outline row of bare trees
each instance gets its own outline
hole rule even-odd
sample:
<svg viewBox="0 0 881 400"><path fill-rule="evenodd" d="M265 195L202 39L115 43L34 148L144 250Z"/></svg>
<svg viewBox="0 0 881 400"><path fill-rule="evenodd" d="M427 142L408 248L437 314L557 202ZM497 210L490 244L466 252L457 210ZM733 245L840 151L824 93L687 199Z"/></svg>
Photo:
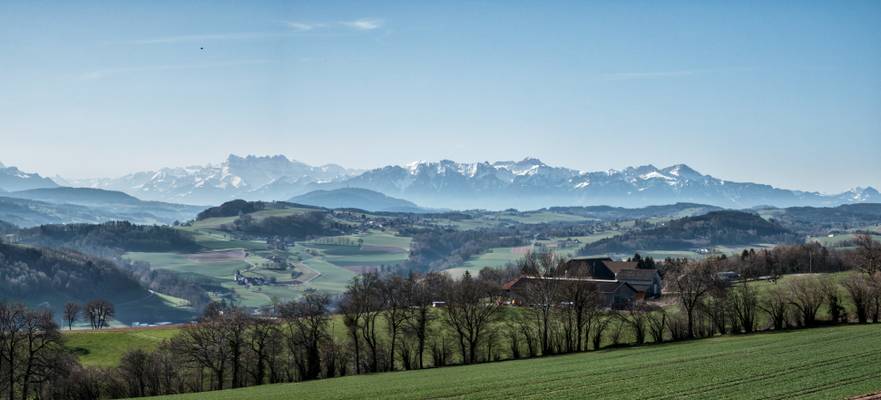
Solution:
<svg viewBox="0 0 881 400"><path fill-rule="evenodd" d="M82 305L82 306L77 303L69 302L65 304L63 311L63 321L67 326L68 330L72 330L73 324L82 318L88 321L91 328L95 330L101 329L109 326L109 322L115 315L115 306L110 302L103 299L94 299Z"/></svg>
<svg viewBox="0 0 881 400"><path fill-rule="evenodd" d="M713 258L676 264L667 268L667 287L676 297L683 311L683 329L670 329L674 338L682 337L687 338L729 333L750 333L760 329L782 329L794 327L811 327L819 324L855 321L859 323L878 322L881 317L881 245L865 234L854 240L858 248L844 255L852 270L844 276L808 274L792 276L783 283L773 279L764 290L752 282L762 270L756 268L754 253L737 258ZM723 271L738 271L741 279L735 282L723 281L718 274ZM795 247L788 247L788 253L798 252ZM763 316L767 318L767 327L761 323ZM849 299L849 310L844 306ZM802 248L813 249L812 244Z"/></svg>

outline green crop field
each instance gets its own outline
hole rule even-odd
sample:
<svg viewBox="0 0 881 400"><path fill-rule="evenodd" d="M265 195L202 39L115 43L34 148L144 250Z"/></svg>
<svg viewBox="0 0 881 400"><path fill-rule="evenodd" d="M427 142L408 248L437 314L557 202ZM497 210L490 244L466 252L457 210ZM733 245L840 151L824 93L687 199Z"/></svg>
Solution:
<svg viewBox="0 0 881 400"><path fill-rule="evenodd" d="M863 325L715 338L690 342L607 350L573 355L416 371L354 376L301 383L276 385L167 397L171 399L342 399L373 398L396 399L416 398L523 399L564 399L587 398L620 399L679 399L683 398L744 399L834 399L881 391L881 325Z"/></svg>
<svg viewBox="0 0 881 400"><path fill-rule="evenodd" d="M160 327L162 328L112 329L100 331L82 330L64 331L65 346L78 356L83 365L102 367L116 366L125 352L129 350L141 349L146 350L153 350L164 340L169 339L178 333L179 329L175 327Z"/></svg>
<svg viewBox="0 0 881 400"><path fill-rule="evenodd" d="M836 234L831 237L827 236L811 236L807 237L806 242L817 242L824 246L829 247L842 247L846 244L846 242L855 240L857 236L856 234L848 233L843 233L841 234ZM871 235L874 240L881 240L881 235Z"/></svg>
<svg viewBox="0 0 881 400"><path fill-rule="evenodd" d="M472 258L465 262L465 265L444 270L452 277L457 278L463 275L466 271L475 276L481 269L486 267L495 268L500 268L524 256L522 248L502 247L498 248L493 248ZM526 248L531 248L531 246L526 246Z"/></svg>

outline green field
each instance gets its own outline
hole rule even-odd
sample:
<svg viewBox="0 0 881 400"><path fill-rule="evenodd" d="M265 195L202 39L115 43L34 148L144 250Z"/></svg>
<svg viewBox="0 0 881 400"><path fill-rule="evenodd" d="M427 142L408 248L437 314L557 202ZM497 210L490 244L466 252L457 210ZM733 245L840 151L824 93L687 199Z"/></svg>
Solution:
<svg viewBox="0 0 881 400"><path fill-rule="evenodd" d="M175 327L164 327L160 328L122 329L112 329L100 331L82 330L64 331L65 346L78 356L81 363L88 366L107 367L115 366L126 351L138 349L153 350L163 341L176 335L180 331Z"/></svg>
<svg viewBox="0 0 881 400"><path fill-rule="evenodd" d="M599 398L608 399L679 399L683 398L718 399L834 399L881 391L881 325L864 325L713 338L690 342L607 350L581 354L427 370L354 376L301 383L276 385L167 397L175 399L345 399L378 398L390 399L435 398L501 399L516 398L553 399Z"/></svg>
<svg viewBox="0 0 881 400"><path fill-rule="evenodd" d="M218 284L234 293L233 297L241 306L256 307L270 304L273 299L288 300L298 297L305 289L315 289L335 294L341 293L356 274L363 270L402 263L408 259L411 238L398 236L386 232L372 231L340 238L360 242L360 246L343 246L323 244L316 242L299 242L287 250L291 261L303 274L299 279L305 283L292 284L291 270L274 270L263 266L271 264L268 259L273 253L264 242L237 240L223 232L202 228L182 228L192 233L201 246L205 246L208 250L196 253L162 253L129 252L124 255L129 260L147 262L155 269L163 269L189 275L214 284ZM233 279L236 270L250 276L260 276L274 279L279 283L255 286L239 286ZM284 210L267 210L264 216L283 214Z"/></svg>
<svg viewBox="0 0 881 400"><path fill-rule="evenodd" d="M844 242L856 240L857 234L847 233L843 233L841 234L835 234L831 237L827 236L809 236L806 240L807 243L813 242L817 242L826 247L841 247L845 244ZM881 235L871 235L874 240L881 240Z"/></svg>
<svg viewBox="0 0 881 400"><path fill-rule="evenodd" d="M466 271L475 276L482 269L486 267L493 268L500 268L523 257L523 252L521 248L503 247L489 249L490 250L468 260L464 266L447 269L444 271L452 277L457 279L463 275Z"/></svg>

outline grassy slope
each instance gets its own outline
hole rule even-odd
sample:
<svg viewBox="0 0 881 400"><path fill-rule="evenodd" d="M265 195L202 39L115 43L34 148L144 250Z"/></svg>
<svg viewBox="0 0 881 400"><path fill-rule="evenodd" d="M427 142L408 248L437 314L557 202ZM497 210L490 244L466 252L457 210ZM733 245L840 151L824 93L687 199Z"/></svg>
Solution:
<svg viewBox="0 0 881 400"><path fill-rule="evenodd" d="M79 360L85 365L104 367L115 366L126 351L138 349L153 350L165 339L169 339L179 332L178 327L164 327L160 328L147 328L94 331L84 330L64 331L65 345L79 356Z"/></svg>
<svg viewBox="0 0 881 400"><path fill-rule="evenodd" d="M218 392L169 397L176 399L296 399L421 398L435 397L489 399L524 398L547 399L594 398L637 399L703 398L726 399L778 399L789 398L812 399L842 398L881 390L881 370L877 367L881 359L881 325L865 325L707 339L692 342L609 350L592 353L429 370L356 376L303 383L275 385Z"/></svg>

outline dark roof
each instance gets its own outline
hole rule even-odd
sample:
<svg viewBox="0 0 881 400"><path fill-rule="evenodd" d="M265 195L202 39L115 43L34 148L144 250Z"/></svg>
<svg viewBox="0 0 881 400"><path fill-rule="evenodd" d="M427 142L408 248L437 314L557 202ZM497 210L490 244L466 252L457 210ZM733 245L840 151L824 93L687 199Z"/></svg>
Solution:
<svg viewBox="0 0 881 400"><path fill-rule="evenodd" d="M609 257L605 256L581 256L577 257L574 257L569 260L571 261L611 261L613 260Z"/></svg>
<svg viewBox="0 0 881 400"><path fill-rule="evenodd" d="M636 269L638 268L638 262L613 261L610 260L606 261L604 259L603 264L610 270L616 274L623 270Z"/></svg>
<svg viewBox="0 0 881 400"><path fill-rule="evenodd" d="M653 280L657 276L659 276L658 271L654 269L627 269L617 272L616 277L620 280Z"/></svg>
<svg viewBox="0 0 881 400"><path fill-rule="evenodd" d="M607 280L588 278L556 277L545 277L521 276L506 283L501 287L505 290L510 290L522 282L524 283L533 280L551 280L563 282L584 282L593 284L598 292L603 293L611 293L616 291L619 287L624 286L628 287L635 292L639 291L628 283L615 280Z"/></svg>

